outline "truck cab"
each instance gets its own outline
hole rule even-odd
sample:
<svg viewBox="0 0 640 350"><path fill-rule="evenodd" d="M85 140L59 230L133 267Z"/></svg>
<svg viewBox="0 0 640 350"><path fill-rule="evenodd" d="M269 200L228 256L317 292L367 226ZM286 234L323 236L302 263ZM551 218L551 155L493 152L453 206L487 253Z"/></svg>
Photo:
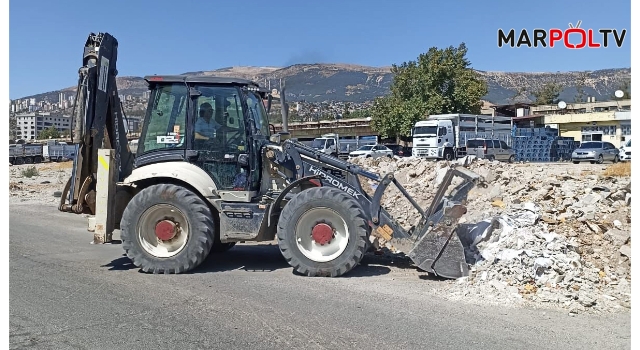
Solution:
<svg viewBox="0 0 640 350"><path fill-rule="evenodd" d="M315 138L312 142L311 147L319 151L328 155L332 155L337 157L338 153L338 137L331 134L325 134L318 138Z"/></svg>
<svg viewBox="0 0 640 350"><path fill-rule="evenodd" d="M413 141L412 156L430 159L440 159L453 160L455 157L454 147L455 143L455 136L452 120L427 120L417 122L412 130L412 137Z"/></svg>

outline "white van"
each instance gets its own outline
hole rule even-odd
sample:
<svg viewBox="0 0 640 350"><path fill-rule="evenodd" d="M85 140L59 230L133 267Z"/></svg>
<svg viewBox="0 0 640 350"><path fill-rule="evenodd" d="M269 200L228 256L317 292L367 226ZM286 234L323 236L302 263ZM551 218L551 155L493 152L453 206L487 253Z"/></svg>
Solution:
<svg viewBox="0 0 640 350"><path fill-rule="evenodd" d="M622 161L630 161L631 159L631 137L629 137L623 144L620 148L619 155L619 159Z"/></svg>

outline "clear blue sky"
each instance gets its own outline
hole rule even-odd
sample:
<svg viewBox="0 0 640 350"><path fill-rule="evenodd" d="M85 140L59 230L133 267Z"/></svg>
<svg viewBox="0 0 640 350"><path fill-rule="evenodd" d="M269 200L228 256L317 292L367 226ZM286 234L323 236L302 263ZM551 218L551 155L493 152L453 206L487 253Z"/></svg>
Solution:
<svg viewBox="0 0 640 350"><path fill-rule="evenodd" d="M118 68L121 75L174 74L239 65L268 66L284 66L295 63L331 62L381 66L412 60L433 46L444 47L465 42L469 49L468 57L475 69L498 71L564 71L630 67L630 0L507 1L351 0L298 1L290 0L255 1L181 0L128 1L14 0L10 4L10 95L13 99L76 85L77 70L82 62L83 46L89 32L109 32L119 40ZM580 21L582 28L606 28L627 29L624 46L620 48L570 50L563 48L497 48L497 29L568 28L568 24Z"/></svg>

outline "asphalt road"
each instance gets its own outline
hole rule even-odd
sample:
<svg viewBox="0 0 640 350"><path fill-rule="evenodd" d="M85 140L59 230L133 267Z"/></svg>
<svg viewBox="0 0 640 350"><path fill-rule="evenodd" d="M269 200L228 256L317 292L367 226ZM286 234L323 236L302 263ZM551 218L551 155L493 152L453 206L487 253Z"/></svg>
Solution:
<svg viewBox="0 0 640 350"><path fill-rule="evenodd" d="M180 275L147 275L132 267L119 244L91 245L92 234L86 231L86 219L79 215L60 213L54 207L12 204L10 210L10 340L12 349L353 349L390 348L401 349L630 349L630 314L610 316L569 315L565 313L479 306L449 302L428 296L423 291L442 282L403 275L397 268L380 265L359 266L348 278L308 278L294 275L275 246L237 246L227 253L212 257L196 272Z"/></svg>

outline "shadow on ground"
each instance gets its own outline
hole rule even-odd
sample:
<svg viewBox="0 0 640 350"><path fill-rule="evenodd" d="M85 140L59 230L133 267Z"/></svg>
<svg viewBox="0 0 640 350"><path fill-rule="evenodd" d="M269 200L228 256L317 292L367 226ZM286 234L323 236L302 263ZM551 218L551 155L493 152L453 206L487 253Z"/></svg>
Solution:
<svg viewBox="0 0 640 350"><path fill-rule="evenodd" d="M295 274L290 266L286 261L275 244L251 245L238 244L227 252L219 253L211 253L205 261L197 268L184 274L212 273L239 270L249 272L272 272L284 269L290 269ZM359 265L343 277L368 277L385 275L391 272L391 268L416 269L409 259L401 255L395 256L384 254L367 253ZM137 269L125 254L122 256L102 266L111 271L121 271Z"/></svg>

